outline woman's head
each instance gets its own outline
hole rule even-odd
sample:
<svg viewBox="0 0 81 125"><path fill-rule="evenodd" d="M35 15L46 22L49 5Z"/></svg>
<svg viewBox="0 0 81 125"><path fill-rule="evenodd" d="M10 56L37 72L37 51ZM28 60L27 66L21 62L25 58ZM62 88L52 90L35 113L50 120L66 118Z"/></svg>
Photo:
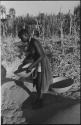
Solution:
<svg viewBox="0 0 81 125"><path fill-rule="evenodd" d="M39 37L39 31L38 30L34 30L34 36Z"/></svg>
<svg viewBox="0 0 81 125"><path fill-rule="evenodd" d="M30 37L30 35L27 29L22 29L18 32L18 36L22 41L23 42L28 42Z"/></svg>

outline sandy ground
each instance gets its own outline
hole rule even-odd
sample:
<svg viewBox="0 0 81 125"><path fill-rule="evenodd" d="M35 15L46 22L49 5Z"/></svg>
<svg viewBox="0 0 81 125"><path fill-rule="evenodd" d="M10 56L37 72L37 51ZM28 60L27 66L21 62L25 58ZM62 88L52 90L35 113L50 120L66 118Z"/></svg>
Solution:
<svg viewBox="0 0 81 125"><path fill-rule="evenodd" d="M26 124L24 123L33 124L40 124L38 123L45 124L80 124L80 100L77 99L75 100L69 97L65 97L60 95L56 95L52 93L47 93L43 95L43 102L42 107L36 109L31 107L34 105L32 104L35 99L36 95L36 91L35 88L33 89L32 83L26 82L25 81L23 85L21 82L16 82L9 78L5 78L7 79L3 79L1 84L1 109L2 123L5 124Z"/></svg>
<svg viewBox="0 0 81 125"><path fill-rule="evenodd" d="M71 107L61 111L62 112L57 113L56 116L54 116L45 123L48 123L53 124L51 123L56 124L80 124L80 104L77 104Z"/></svg>
<svg viewBox="0 0 81 125"><path fill-rule="evenodd" d="M74 100L67 97L63 97L59 95L48 94L48 93L43 95L43 106L41 108L34 110L36 109L32 109L32 107L31 102L34 97L34 92L31 97L30 96L29 100L25 100L25 102L23 104L23 108L22 108L24 112L24 116L28 119L29 123L34 124L32 123L36 124L40 123L42 124L46 123L44 124L80 124L80 104L78 100Z"/></svg>
<svg viewBox="0 0 81 125"><path fill-rule="evenodd" d="M43 95L43 103L42 107L41 107L37 109L33 109L32 106L32 102L33 102L35 98L36 92L32 92L36 90L34 88L33 90L32 83L25 82L23 86L21 83L19 85L13 81L11 81L4 83L2 86L2 91L1 89L2 97L2 113L4 124L6 123L7 124L23 124L21 123L26 124L24 123L36 124L40 123L45 124L43 123L49 124L47 123L54 124L80 124L80 102L78 100L74 100L67 97L63 97L59 95L58 96L51 94L49 94L47 93Z"/></svg>

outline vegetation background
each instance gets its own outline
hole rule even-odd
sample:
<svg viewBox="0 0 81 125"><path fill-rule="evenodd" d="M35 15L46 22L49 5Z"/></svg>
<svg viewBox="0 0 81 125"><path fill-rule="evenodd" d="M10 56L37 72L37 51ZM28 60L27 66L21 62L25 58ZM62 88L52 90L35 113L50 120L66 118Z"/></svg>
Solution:
<svg viewBox="0 0 81 125"><path fill-rule="evenodd" d="M76 89L80 89L80 5L74 8L74 12L73 15L70 11L66 14L63 14L60 9L60 11L57 15L53 14L49 14L39 13L38 16L31 16L28 14L25 16L16 16L16 12L14 8L10 8L9 10L9 14L6 14L6 10L5 6L1 5L0 7L1 19L1 62L2 63L8 72L8 69L10 73L15 70L22 61L24 58L24 52L23 54L24 47L25 46L21 45L20 40L18 37L18 31L23 27L28 28L29 32L32 36L33 38L33 32L36 30L38 30L40 35L38 39L39 39L50 61L52 72L53 76L65 76L74 79L74 84L73 89L78 90Z"/></svg>
<svg viewBox="0 0 81 125"><path fill-rule="evenodd" d="M80 8L81 10L80 5L74 8L74 10L73 14L72 14L69 9L69 12L65 14L60 11L57 15L53 14L50 14L40 13L36 16L31 16L28 14L24 16L16 16L16 12L14 8L10 8L9 10L9 14L6 13L6 9L4 5L0 5L0 11L1 19L0 23L1 27L1 64L5 67L7 72L6 79L7 81L1 87L1 95L2 99L1 110L1 122L4 124L23 124L30 123L30 124L34 121L35 123L39 121L43 123L42 119L47 121L51 118L51 123L60 123L60 121L64 123L72 123L74 120L74 123L79 123L80 110L79 105L76 107L72 108L71 104L75 104L76 101L81 99L80 98ZM44 105L42 109L36 110L32 110L31 104L33 97L29 98L30 95L27 88L27 86L32 93L33 89L32 84L26 82L24 86L20 87L21 83L17 86L14 81L13 81L9 78L13 78L14 74L14 72L17 68L22 62L25 56L23 50L24 52L25 48L18 37L18 32L22 27L24 28L28 28L29 34L33 37L34 30L35 31L39 31L39 36L38 38L41 43L42 47L43 47L50 62L52 73L54 77L59 76L65 76L73 79L74 81L73 86L70 90L65 93L62 93L64 97L61 99L61 96L58 96L58 99L48 94L44 100ZM5 76L5 73L2 73L5 70L1 70L1 80L5 81L3 76ZM60 113L58 118L58 114L56 117L56 112L61 109L63 109L63 114ZM71 102L68 98L64 98L66 96L70 96ZM67 110L65 114L65 108L66 107ZM68 105L70 108L67 109ZM23 115L26 114L26 117ZM24 107L23 109L20 107ZM72 100L73 97L73 102ZM22 105L25 104L24 106Z"/></svg>

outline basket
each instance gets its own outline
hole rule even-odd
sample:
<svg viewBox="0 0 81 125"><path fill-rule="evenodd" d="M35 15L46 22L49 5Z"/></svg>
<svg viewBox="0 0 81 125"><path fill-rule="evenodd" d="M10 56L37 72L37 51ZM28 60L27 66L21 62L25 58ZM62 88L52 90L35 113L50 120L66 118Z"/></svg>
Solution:
<svg viewBox="0 0 81 125"><path fill-rule="evenodd" d="M55 92L60 94L61 93L67 92L70 88L71 90L71 88L73 84L73 79L65 77L55 77L57 78L53 78L53 83L50 87L51 90Z"/></svg>

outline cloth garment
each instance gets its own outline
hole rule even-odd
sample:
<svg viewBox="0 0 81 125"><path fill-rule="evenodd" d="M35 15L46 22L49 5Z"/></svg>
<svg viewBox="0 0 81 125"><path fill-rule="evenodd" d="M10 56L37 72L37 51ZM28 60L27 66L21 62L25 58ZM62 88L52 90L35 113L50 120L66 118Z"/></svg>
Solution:
<svg viewBox="0 0 81 125"><path fill-rule="evenodd" d="M45 56L35 69L33 73L32 74L33 79L36 79L37 78L37 74L38 72L41 73L41 91L42 93L46 93L48 90L50 85L53 84L53 77L52 76L50 64L48 59L47 56Z"/></svg>
<svg viewBox="0 0 81 125"><path fill-rule="evenodd" d="M42 73L41 74L41 92L46 93L47 92L50 85L51 84L53 84L53 81L51 69L49 61L44 51L42 45L41 47L41 43L37 40L35 39L31 39L30 44L28 50L29 51L30 51L32 56L31 56L33 60L37 60L38 56L39 56L36 52L34 46L34 42L37 42L39 44L40 48L41 49L43 53L43 57L41 61L35 66L37 67L34 67L35 69L32 74L33 79L36 79L37 77L38 72Z"/></svg>
<svg viewBox="0 0 81 125"><path fill-rule="evenodd" d="M51 69L49 61L46 55L45 56L41 62L41 73L42 77L42 81L41 85L42 83L41 88L41 92L43 92L43 93L47 92L50 85L53 84L53 81Z"/></svg>
<svg viewBox="0 0 81 125"><path fill-rule="evenodd" d="M39 63L38 66L38 72L41 72L41 63Z"/></svg>

